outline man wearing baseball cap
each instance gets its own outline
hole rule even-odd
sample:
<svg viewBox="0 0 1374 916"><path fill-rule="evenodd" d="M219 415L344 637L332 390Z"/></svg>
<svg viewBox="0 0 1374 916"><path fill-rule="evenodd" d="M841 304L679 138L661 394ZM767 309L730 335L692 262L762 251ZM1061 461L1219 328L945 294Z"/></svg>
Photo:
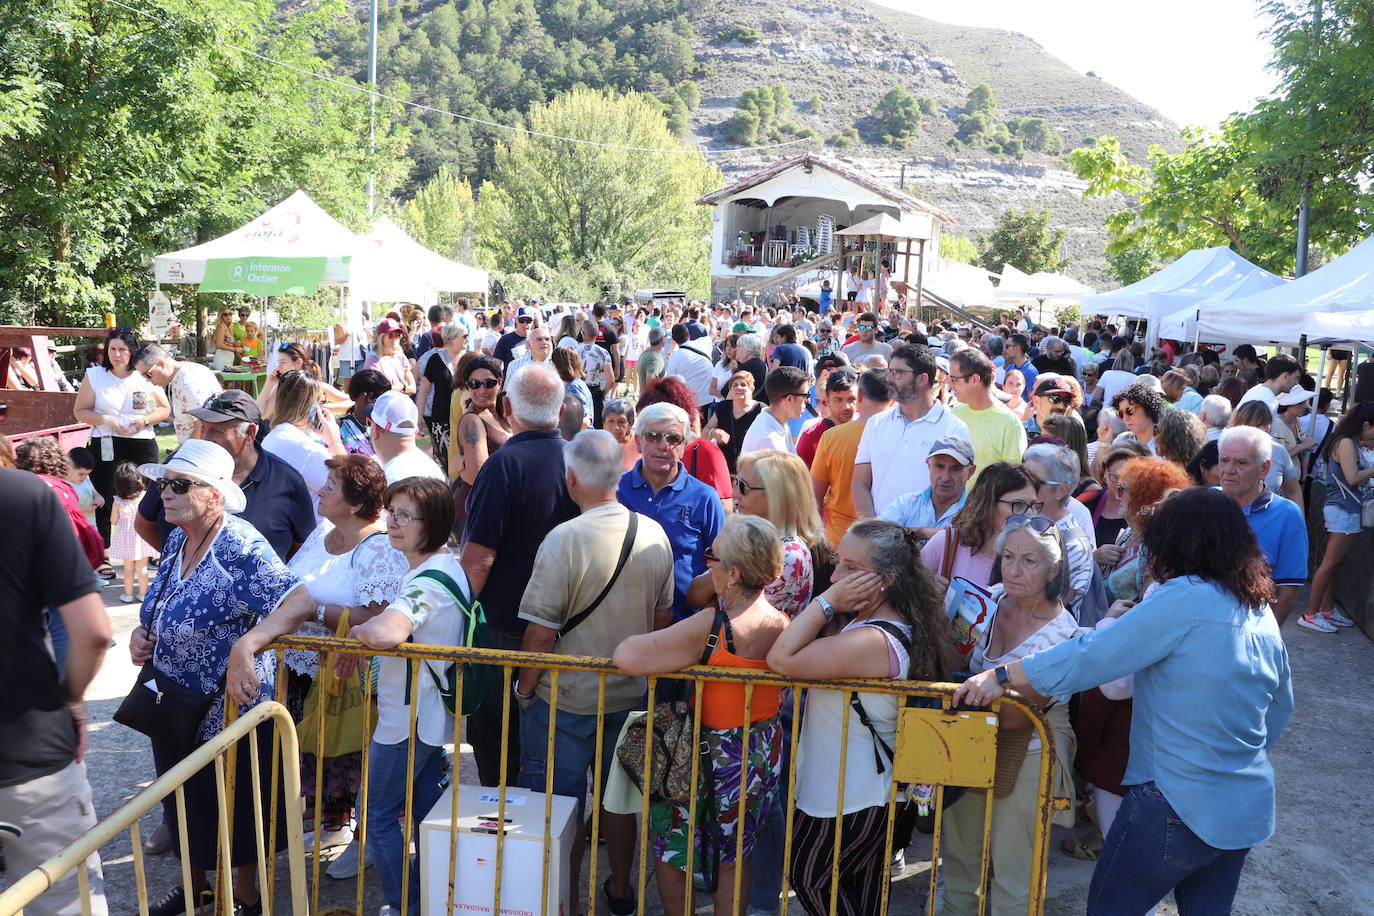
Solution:
<svg viewBox="0 0 1374 916"><path fill-rule="evenodd" d="M253 524L283 560L287 559L315 528L314 502L300 473L288 463L261 449L256 440L262 417L255 401L245 390L229 389L213 395L201 406L186 412L197 421L193 438L213 442L225 449L235 460L233 480L245 494L247 505L238 515ZM134 529L149 543L159 549L173 527L164 521L159 491L150 487L140 503Z"/></svg>
<svg viewBox="0 0 1374 916"><path fill-rule="evenodd" d="M525 341L530 331L539 321L539 309L533 306L520 304L515 312L515 328L501 337L494 350L493 355L502 361L507 370L511 362L525 353Z"/></svg>
<svg viewBox="0 0 1374 916"><path fill-rule="evenodd" d="M965 503L968 483L973 477L976 469L973 445L968 438L957 435L947 435L934 442L926 460L930 476L930 486L921 492L904 494L886 508L878 517L916 530L923 541L930 540L940 529L950 527L953 518Z"/></svg>
<svg viewBox="0 0 1374 916"><path fill-rule="evenodd" d="M1057 374L1044 374L1035 382L1032 403L1034 414L1026 422L1027 433L1030 438L1040 433L1045 423L1051 416L1064 415L1076 411L1078 396L1073 385L1068 382L1065 376Z"/></svg>
<svg viewBox="0 0 1374 916"><path fill-rule="evenodd" d="M414 401L406 395L393 391L388 391L379 396L373 405L368 421L369 434L376 457L382 465L388 485L412 477L428 477L447 482L447 476L434 460L415 444L419 428L418 410Z"/></svg>

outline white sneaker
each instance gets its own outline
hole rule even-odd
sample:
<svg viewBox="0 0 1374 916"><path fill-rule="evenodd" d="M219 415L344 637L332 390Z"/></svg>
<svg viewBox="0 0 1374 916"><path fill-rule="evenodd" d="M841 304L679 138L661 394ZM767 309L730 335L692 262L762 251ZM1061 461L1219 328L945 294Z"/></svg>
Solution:
<svg viewBox="0 0 1374 916"><path fill-rule="evenodd" d="M345 849L342 853L329 864L325 870L327 875L332 878L341 880L356 877L358 870L358 844L355 838ZM367 854L367 865L373 865L373 854L370 845Z"/></svg>
<svg viewBox="0 0 1374 916"><path fill-rule="evenodd" d="M1337 627L1322 617L1302 615L1297 622L1297 626L1318 632L1327 633L1333 633L1337 632Z"/></svg>
<svg viewBox="0 0 1374 916"><path fill-rule="evenodd" d="M326 849L349 845L353 839L353 828L349 823L337 829L326 829L319 834L321 849ZM313 831L305 835L305 848L308 853L314 848L316 833Z"/></svg>
<svg viewBox="0 0 1374 916"><path fill-rule="evenodd" d="M1325 621L1337 627L1352 627L1355 625L1353 620L1347 615L1339 605L1333 605L1332 609L1324 613L1322 616Z"/></svg>
<svg viewBox="0 0 1374 916"><path fill-rule="evenodd" d="M891 857L889 868L891 877L896 878L903 876L906 865L904 850L899 850Z"/></svg>

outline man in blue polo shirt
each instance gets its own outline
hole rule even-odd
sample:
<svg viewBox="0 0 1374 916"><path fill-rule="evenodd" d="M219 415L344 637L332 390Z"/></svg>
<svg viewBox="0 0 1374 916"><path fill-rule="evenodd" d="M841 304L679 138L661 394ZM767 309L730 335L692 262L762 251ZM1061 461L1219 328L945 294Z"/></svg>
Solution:
<svg viewBox="0 0 1374 916"><path fill-rule="evenodd" d="M1240 426L1224 430L1219 441L1220 488L1240 505L1272 569L1272 576L1277 588L1277 598L1273 611L1281 626L1295 605L1298 592L1307 577L1308 540L1303 514L1295 503L1267 489L1264 482L1269 468L1273 445L1269 435L1256 427Z"/></svg>
<svg viewBox="0 0 1374 916"><path fill-rule="evenodd" d="M1004 348L1004 366L1006 370L1016 369L1022 373L1025 379L1025 387L1021 395L1023 400L1030 403L1038 372L1030 358L1030 340L1025 333L1014 333L1006 340Z"/></svg>
<svg viewBox="0 0 1374 916"><path fill-rule="evenodd" d="M693 578L705 570L705 551L714 541L726 519L721 501L714 489L690 475L682 463L689 421L684 411L675 405L660 403L646 407L637 417L635 427L641 458L632 469L622 475L617 496L623 506L656 520L667 533L672 549L674 564L674 620L681 620L697 610L687 605L686 592Z"/></svg>
<svg viewBox="0 0 1374 916"><path fill-rule="evenodd" d="M288 463L258 447L256 436L262 420L258 405L247 392L231 389L214 394L201 406L186 412L197 421L193 437L220 444L235 460L234 481L244 492L247 507L238 515L252 524L273 548L283 561L288 559L316 527L314 502L300 473ZM149 487L139 505L135 525L136 532L151 545L159 549L172 529L163 516L163 505L158 488Z"/></svg>
<svg viewBox="0 0 1374 916"><path fill-rule="evenodd" d="M485 611L493 648L520 649L526 623L518 616L526 584L530 581L539 547L552 528L579 515L579 508L568 492L564 470L564 443L557 426L563 410L564 384L552 368L534 363L507 380L505 410L513 435L483 463L469 495L461 564ZM492 697L468 720L467 731L482 785L493 786L499 783L502 742L508 747L506 774L507 785L515 785L520 766L518 704L510 702L507 729L502 733L502 697Z"/></svg>

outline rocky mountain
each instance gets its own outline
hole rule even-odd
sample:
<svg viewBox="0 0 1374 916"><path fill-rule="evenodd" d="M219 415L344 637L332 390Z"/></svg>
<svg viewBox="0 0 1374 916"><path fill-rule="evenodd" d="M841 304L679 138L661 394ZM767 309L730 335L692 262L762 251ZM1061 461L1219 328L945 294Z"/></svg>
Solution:
<svg viewBox="0 0 1374 916"><path fill-rule="evenodd" d="M696 56L707 72L699 80L703 101L692 114L690 139L712 150L728 149L723 126L735 114L737 97L748 88L782 83L796 103L818 94L823 107L818 114L799 103L791 116L797 124L827 137L846 126L856 126L860 141L845 148L824 147L824 151L943 207L960 221L953 232L971 237L990 230L1005 207L1048 209L1068 233L1074 273L1090 282L1103 283L1104 216L1125 204L1123 200L1081 198L1082 183L1067 168L1062 158L1027 151L1020 160L956 142L956 120L971 88L985 82L992 88L1002 117L1044 117L1062 139L1065 152L1105 134L1118 136L1133 159L1143 158L1150 144L1179 149L1178 127L1155 110L1099 78L1073 70L1020 33L945 24L857 0L819 0L799 5L785 0L721 0L693 17ZM936 102L937 114L924 117L919 135L901 152L882 142L872 112L879 99L895 85ZM722 156L716 159L729 178L753 171L776 157L806 148L800 144L775 151ZM739 26L751 27L760 36L753 43L725 37Z"/></svg>

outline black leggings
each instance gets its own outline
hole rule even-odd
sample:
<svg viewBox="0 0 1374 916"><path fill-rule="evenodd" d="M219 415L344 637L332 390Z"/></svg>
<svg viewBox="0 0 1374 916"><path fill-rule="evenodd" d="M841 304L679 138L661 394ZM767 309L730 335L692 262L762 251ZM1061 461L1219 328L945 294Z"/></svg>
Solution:
<svg viewBox="0 0 1374 916"><path fill-rule="evenodd" d="M156 439L112 437L113 449L113 459L109 461L102 460L101 451L102 439L93 436L87 446L94 455L95 464L90 476L93 487L104 499L104 503L96 512L96 522L98 530L107 549L111 538L110 521L114 495L113 486L113 476L116 466L123 461L129 461L135 464L156 463L160 457Z"/></svg>

